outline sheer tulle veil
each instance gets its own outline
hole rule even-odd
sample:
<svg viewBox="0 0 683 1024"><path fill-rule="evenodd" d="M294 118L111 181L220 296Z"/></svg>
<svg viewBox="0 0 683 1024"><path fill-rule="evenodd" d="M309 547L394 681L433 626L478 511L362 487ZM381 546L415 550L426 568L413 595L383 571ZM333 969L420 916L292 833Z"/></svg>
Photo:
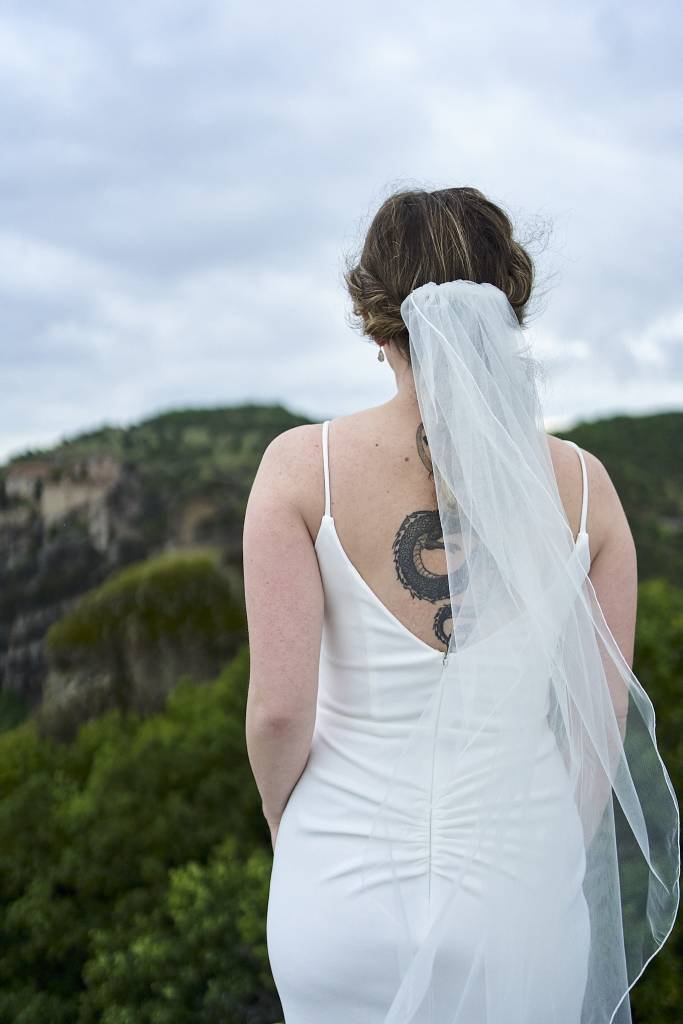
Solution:
<svg viewBox="0 0 683 1024"><path fill-rule="evenodd" d="M364 880L377 900L377 909L395 922L399 966L397 990L384 1024L474 1024L464 1016L466 977L439 964L445 937L463 926L463 902L470 887L479 884L487 920L472 958L471 975L486 979L486 1018L476 1024L529 1024L544 998L549 1008L546 1024L631 1024L629 990L671 933L679 903L680 833L678 801L657 747L653 704L617 647L579 555L556 485L538 392L538 366L505 293L492 284L458 280L416 287L402 303L401 313L408 330L415 388L432 462L448 572L452 628L438 683L394 763L386 798L373 816L363 855ZM459 827L457 845L429 862L428 918L418 922L409 918L411 875L406 867L407 805L431 828L457 818L465 764L476 763L481 809ZM537 754L550 735L565 767L571 830L581 855L573 867L548 859L546 837L534 814ZM555 980L562 972L562 952L571 942L557 880L568 869L578 870L590 926L582 1012L571 1020L553 1000ZM504 866L512 855L527 868L512 887Z"/></svg>

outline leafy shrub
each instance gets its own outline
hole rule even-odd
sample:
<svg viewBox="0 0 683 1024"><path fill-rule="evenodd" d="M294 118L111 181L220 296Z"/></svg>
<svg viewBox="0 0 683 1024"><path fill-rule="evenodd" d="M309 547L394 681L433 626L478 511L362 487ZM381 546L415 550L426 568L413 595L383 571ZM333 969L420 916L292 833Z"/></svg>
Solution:
<svg viewBox="0 0 683 1024"><path fill-rule="evenodd" d="M0 734L0 1020L20 1024L267 1024L282 1019L267 960L265 925L271 860L270 839L247 757L244 729L249 668L248 648L244 644L215 681L199 686L184 678L170 694L164 711L150 716L113 710L83 725L69 744L42 737L31 720ZM656 707L658 744L678 794L683 793L683 743L681 687L683 648L683 591L658 580L640 587L635 669ZM631 993L635 1024L667 1024L678 1019L683 1001L683 934L679 924Z"/></svg>
<svg viewBox="0 0 683 1024"><path fill-rule="evenodd" d="M271 844L247 757L244 733L249 653L244 645L215 682L197 686L185 679L171 692L165 712L145 718L115 710L84 725L70 745L40 737L32 720L0 737L0 1020L33 1024L68 1022L174 1020L243 1024L260 1007L268 1008L262 1024L272 1024L274 989L268 982L263 933ZM217 920L201 919L212 892L222 901ZM177 988L155 985L182 964ZM139 1009L131 999L144 988L147 994ZM182 934L191 916L196 920L191 933ZM126 996L125 972L130 969L130 991Z"/></svg>
<svg viewBox="0 0 683 1024"><path fill-rule="evenodd" d="M183 675L197 680L214 677L246 638L246 624L241 595L235 596L233 583L217 563L218 553L211 551L183 553L166 553L124 569L79 600L67 615L52 625L45 636L45 651L49 666L42 705L35 718L41 734L70 740L84 721L97 717L114 706L122 712L149 713L163 709L168 693Z"/></svg>

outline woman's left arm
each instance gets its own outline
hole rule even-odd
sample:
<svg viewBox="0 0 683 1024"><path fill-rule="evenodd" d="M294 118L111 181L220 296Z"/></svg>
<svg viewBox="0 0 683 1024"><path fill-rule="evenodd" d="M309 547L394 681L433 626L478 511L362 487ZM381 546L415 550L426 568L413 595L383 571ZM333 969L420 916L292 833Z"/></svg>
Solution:
<svg viewBox="0 0 683 1024"><path fill-rule="evenodd" d="M315 723L323 607L323 589L313 542L297 501L313 476L312 460L321 458L319 446L307 444L306 432L312 427L304 426L285 431L271 442L264 453L248 499L243 532L243 565L250 654L250 672L246 716L246 739L249 760L262 801L263 811L273 834L292 791L307 762Z"/></svg>

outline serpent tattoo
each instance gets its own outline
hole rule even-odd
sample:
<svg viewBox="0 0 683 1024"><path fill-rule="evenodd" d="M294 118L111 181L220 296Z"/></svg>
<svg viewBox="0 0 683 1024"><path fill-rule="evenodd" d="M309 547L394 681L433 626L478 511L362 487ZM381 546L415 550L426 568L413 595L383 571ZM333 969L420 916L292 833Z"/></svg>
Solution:
<svg viewBox="0 0 683 1024"><path fill-rule="evenodd" d="M419 510L408 514L400 524L392 546L395 567L398 579L413 597L434 603L446 601L437 611L433 623L434 632L439 641L448 645L449 637L444 628L445 624L452 616L448 573L434 573L425 566L422 555L424 551L444 550L444 539L438 510ZM419 457L431 476L433 476L433 468L425 431L421 422L416 433L416 444ZM451 584L455 592L462 593L467 585L467 566L463 565L451 575ZM460 549L455 540L454 549Z"/></svg>
<svg viewBox="0 0 683 1024"><path fill-rule="evenodd" d="M426 433L422 422L419 423L416 434L416 444L418 453L421 460L427 469L431 477L433 477L433 470L431 457Z"/></svg>

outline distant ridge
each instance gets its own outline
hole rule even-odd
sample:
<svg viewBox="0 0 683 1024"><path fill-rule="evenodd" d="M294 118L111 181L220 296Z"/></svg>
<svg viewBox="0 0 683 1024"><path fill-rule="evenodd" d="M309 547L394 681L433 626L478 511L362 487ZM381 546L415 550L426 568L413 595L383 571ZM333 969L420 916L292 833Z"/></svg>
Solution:
<svg viewBox="0 0 683 1024"><path fill-rule="evenodd" d="M282 406L249 403L236 406L170 410L126 427L104 427L68 438L51 448L27 451L0 467L0 691L9 689L31 703L40 699L45 669L41 641L51 623L62 616L77 597L103 582L119 568L165 551L211 545L220 551L223 566L241 574L243 521L249 492L264 449L280 432L313 421ZM606 466L622 499L635 538L640 581L660 577L680 585L683 575L683 413L672 412L642 416L617 416L553 431L595 454Z"/></svg>

